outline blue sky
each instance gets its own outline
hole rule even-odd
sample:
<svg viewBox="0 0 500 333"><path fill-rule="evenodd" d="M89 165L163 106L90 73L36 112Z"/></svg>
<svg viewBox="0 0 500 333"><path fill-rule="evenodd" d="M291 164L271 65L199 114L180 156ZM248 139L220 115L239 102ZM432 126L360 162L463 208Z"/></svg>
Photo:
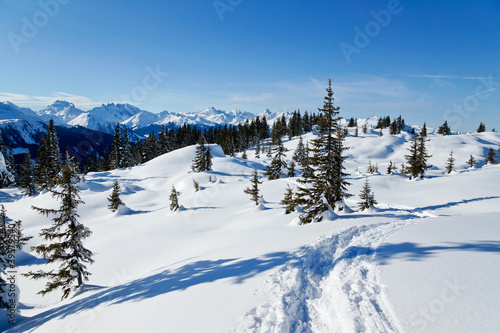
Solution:
<svg viewBox="0 0 500 333"><path fill-rule="evenodd" d="M84 110L107 102L129 102L149 111L198 111L211 106L224 110L237 109L258 113L267 108L273 111L316 110L321 106L328 78L332 77L336 101L344 117L363 117L373 115L402 115L410 123L437 126L448 120L454 130L475 130L481 121L500 130L500 42L500 2L496 0L472 1L394 1L338 1L184 0L156 1L0 0L0 100L9 100L19 105L40 109L58 99L69 100Z"/></svg>

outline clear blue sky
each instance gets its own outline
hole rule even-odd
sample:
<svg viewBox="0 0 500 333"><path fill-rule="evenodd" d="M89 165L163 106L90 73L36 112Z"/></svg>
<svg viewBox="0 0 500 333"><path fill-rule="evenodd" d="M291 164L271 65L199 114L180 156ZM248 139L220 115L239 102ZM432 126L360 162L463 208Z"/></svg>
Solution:
<svg viewBox="0 0 500 333"><path fill-rule="evenodd" d="M344 117L361 117L373 115L403 115L407 122L419 124L425 121L431 126L441 125L446 118L455 130L475 130L481 120L500 131L500 0L470 1L453 0L431 1L338 1L184 0L156 1L0 0L0 100L9 100L19 105L40 109L57 99L67 99L85 110L102 103L127 101L149 111L197 111L213 106L219 109L259 112L267 108L273 111L316 110L321 106L328 77L332 77L336 100Z"/></svg>

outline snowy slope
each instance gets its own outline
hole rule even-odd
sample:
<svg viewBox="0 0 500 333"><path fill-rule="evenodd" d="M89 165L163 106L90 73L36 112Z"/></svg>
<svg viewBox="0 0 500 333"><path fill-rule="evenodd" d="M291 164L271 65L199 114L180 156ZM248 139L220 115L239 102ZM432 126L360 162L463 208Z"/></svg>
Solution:
<svg viewBox="0 0 500 333"><path fill-rule="evenodd" d="M500 307L496 283L499 272L500 231L494 220L500 209L500 165L490 165L468 170L465 163L470 154L482 159L486 150L500 146L500 133L467 134L445 137L431 136L428 145L433 166L425 180L411 181L400 175L385 175L389 161L402 163L411 139L406 133L395 136L370 134L347 138L350 192L357 195L368 175L379 204L372 211L358 212L355 196L347 201L354 213L340 213L336 219L304 226L297 225L297 212L287 216L279 203L287 185L297 185L297 177L263 182L261 189L264 199L263 207L255 207L243 190L248 185L254 165L261 171L270 161L266 158L254 159L252 150L247 151L249 160L224 156L220 147L212 144L213 172L193 173L190 167L195 147L187 147L161 156L143 165L132 168L89 174L81 185L81 195L85 203L80 209L81 221L94 232L85 244L95 255L87 288L71 298L60 302L58 292L42 297L37 294L44 281L29 281L19 273L45 268L42 261L29 251L18 259L21 312L18 316L18 325L7 332L57 332L62 331L96 332L113 331L136 332L287 332L291 331L334 332L441 332L446 331L497 332L500 326L493 311ZM0 194L10 219L23 219L26 234L36 235L29 245L40 244L38 233L51 220L25 208L31 206L56 207L48 192L33 198L21 198L16 189L3 189ZM127 205L114 214L106 208L114 179L118 179L123 187L122 199ZM180 193L181 212L170 213L168 197L173 184ZM457 159L456 171L449 175L444 173L444 165L452 148ZM369 160L380 167L381 174L366 175ZM299 139L284 142L290 158ZM422 308L431 311L429 319L419 315ZM194 192L193 178L201 184L201 191ZM304 140L312 140L312 134L306 134ZM456 297L453 285L459 283Z"/></svg>

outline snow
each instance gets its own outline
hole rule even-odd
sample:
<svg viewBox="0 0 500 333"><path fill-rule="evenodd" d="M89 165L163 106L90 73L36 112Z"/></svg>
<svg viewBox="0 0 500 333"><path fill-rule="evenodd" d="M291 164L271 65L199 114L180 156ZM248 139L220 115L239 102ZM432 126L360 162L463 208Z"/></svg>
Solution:
<svg viewBox="0 0 500 333"><path fill-rule="evenodd" d="M87 284L68 299L60 301L61 293L57 292L42 297L36 293L43 288L45 281L31 281L20 274L31 270L48 269L29 247L40 243L39 230L50 225L50 219L26 208L32 205L47 208L57 207L55 199L45 192L33 198L24 198L13 188L0 190L0 198L12 220L22 219L26 234L35 236L24 249L26 253L18 257L17 267L21 309L16 327L0 322L0 329L10 332L90 332L113 331L136 332L291 332L500 332L496 313L500 305L499 291L496 285L500 270L500 227L497 222L500 204L500 165L490 165L469 169L465 163L471 154L483 160L487 149L500 146L500 133L463 134L444 137L431 135L428 146L433 166L424 180L411 181L399 174L387 175L385 171L390 159L400 167L411 141L408 134L378 136L376 132L354 138L349 128L347 172L351 174L349 192L356 195L345 202L354 212L335 211L324 221L303 226L298 225L298 212L286 215L279 203L288 184L297 186L297 178L286 178L272 181L264 180L260 186L261 206L256 206L242 190L249 185L254 166L263 174L268 158L255 159L253 149L247 150L248 160L226 157L218 145L210 145L213 156L213 171L195 174L190 167L195 151L195 146L179 149L136 167L88 174L80 187L84 203L79 207L80 221L93 232L84 245L94 253L95 264L86 266L92 274ZM360 212L355 202L367 175L379 204L373 209ZM106 209L115 178L121 183L123 205L115 214ZM168 198L173 184L181 194L179 200L184 210L170 212ZM445 164L452 148L457 162L454 174L445 174ZM289 160L299 138L284 141ZM379 175L366 174L369 160L380 167ZM193 179L200 183L201 190L195 193ZM305 134L304 141L312 140L313 134Z"/></svg>

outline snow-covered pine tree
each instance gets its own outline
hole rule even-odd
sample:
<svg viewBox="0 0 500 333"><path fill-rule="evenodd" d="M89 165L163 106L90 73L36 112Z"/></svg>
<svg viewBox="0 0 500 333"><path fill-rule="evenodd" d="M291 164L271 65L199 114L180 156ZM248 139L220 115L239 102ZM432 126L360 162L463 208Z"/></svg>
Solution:
<svg viewBox="0 0 500 333"><path fill-rule="evenodd" d="M361 211L372 208L378 202L375 200L375 196L372 191L368 178L365 178L365 183L358 197L362 200L358 203L359 208L360 207Z"/></svg>
<svg viewBox="0 0 500 333"><path fill-rule="evenodd" d="M372 174L376 173L376 169L374 165L373 167L371 160L369 160L369 165L366 172Z"/></svg>
<svg viewBox="0 0 500 333"><path fill-rule="evenodd" d="M179 201L179 196L182 194L176 190L174 185L172 185L171 193L169 198L170 200L170 210L172 211L176 211L180 208Z"/></svg>
<svg viewBox="0 0 500 333"><path fill-rule="evenodd" d="M191 167L193 171L197 172L201 172L210 170L212 165L210 149L209 147L205 146L206 142L204 136L201 136L197 145L194 159L193 159Z"/></svg>
<svg viewBox="0 0 500 333"><path fill-rule="evenodd" d="M492 148L491 147L488 151L487 156L485 160L485 164L489 164L489 163L493 164L497 164L496 157L496 153L494 149Z"/></svg>
<svg viewBox="0 0 500 333"><path fill-rule="evenodd" d="M392 174L393 172L394 169L395 171L395 166L392 161L393 160L391 160L388 167L387 172L387 174Z"/></svg>
<svg viewBox="0 0 500 333"><path fill-rule="evenodd" d="M37 190L36 191L35 170L35 166L31 158L29 149L27 149L24 160L20 168L18 184L19 188L21 188L24 195L27 196L32 196L36 194Z"/></svg>
<svg viewBox="0 0 500 333"><path fill-rule="evenodd" d="M314 220L321 221L322 217L322 213L339 204L339 208L342 208L344 199L351 196L347 191L347 186L350 185L344 178L349 175L343 171L345 170L344 163L347 157L343 155L344 151L348 149L343 145L345 138L340 123L341 117L338 116L340 107L335 107L333 104L334 99L331 84L331 79L329 79L329 83L324 101L323 107L318 109L320 112L320 118L317 123L317 132L316 137L311 143L313 147L309 149L312 155L309 159L308 166L312 169L307 172L303 172L302 177L299 181L305 186L298 188L297 196L298 202L302 207L305 212L300 217L302 224L310 223Z"/></svg>
<svg viewBox="0 0 500 333"><path fill-rule="evenodd" d="M193 184L195 192L201 191L200 190L200 186L199 182L197 182L194 178L193 180Z"/></svg>
<svg viewBox="0 0 500 333"><path fill-rule="evenodd" d="M109 203L108 207L112 212L116 212L118 210L119 206L123 204L123 203L120 197L121 191L121 187L117 179L116 179L113 184L112 192L108 198L107 199Z"/></svg>
<svg viewBox="0 0 500 333"><path fill-rule="evenodd" d="M407 162L407 166L405 171L409 176L410 179L414 179L418 177L423 178L427 169L428 169L427 161L432 155L428 155L425 143L428 140L420 136L416 133L413 137L410 148L408 148L410 154L405 156Z"/></svg>
<svg viewBox="0 0 500 333"><path fill-rule="evenodd" d="M255 157L256 159L260 159L261 144L259 139L257 139L257 142L255 150Z"/></svg>
<svg viewBox="0 0 500 333"><path fill-rule="evenodd" d="M484 123L482 122L481 122L477 130L477 133L481 133L486 131L486 127Z"/></svg>
<svg viewBox="0 0 500 333"><path fill-rule="evenodd" d="M470 168L475 167L478 162L477 161L473 156L471 153L469 160L468 159L466 163L468 164Z"/></svg>
<svg viewBox="0 0 500 333"><path fill-rule="evenodd" d="M91 231L77 220L79 216L77 212L78 206L84 203L79 196L78 183L80 179L78 168L66 152L66 163L62 169L62 174L57 183L58 186L50 189L52 196L60 200L60 205L58 209L48 209L31 206L33 209L46 216L53 215L53 226L41 230L40 235L47 243L32 248L45 259L47 264L60 263L58 270L31 272L23 275L36 279L47 278L51 281L46 283L46 288L38 293L44 295L57 289L62 289L64 298L68 297L73 287L80 288L85 282L90 274L87 270L86 264L93 264L92 252L84 247L83 241L91 235Z"/></svg>
<svg viewBox="0 0 500 333"><path fill-rule="evenodd" d="M302 136L299 136L299 141L292 157L292 158L302 169L307 162L307 150L305 146L304 145Z"/></svg>
<svg viewBox="0 0 500 333"><path fill-rule="evenodd" d="M253 171L251 180L250 180L252 185L251 186L244 189L244 193L245 193L251 196L251 201L253 201L257 207L259 204L259 197L260 199L258 185L263 183L259 180L257 168L255 166Z"/></svg>
<svg viewBox="0 0 500 333"><path fill-rule="evenodd" d="M296 166L295 162L293 159L287 167L288 170L287 175L287 176L291 178L296 176L295 170Z"/></svg>
<svg viewBox="0 0 500 333"><path fill-rule="evenodd" d="M456 160L453 155L453 150L451 150L450 153L450 155L446 163L446 170L449 175L453 170L454 168L454 164Z"/></svg>
<svg viewBox="0 0 500 333"><path fill-rule="evenodd" d="M285 154L287 150L284 146L281 137L276 137L276 146L273 150L274 156L270 164L266 167L264 175L268 177L269 180L273 180L278 179L282 177L282 170L287 169L287 164L285 160Z"/></svg>
<svg viewBox="0 0 500 333"><path fill-rule="evenodd" d="M295 201L293 192L293 188L292 188L288 185L285 191L285 192L283 200L282 199L280 203L285 209L285 214L289 214L295 211L296 202Z"/></svg>
<svg viewBox="0 0 500 333"><path fill-rule="evenodd" d="M367 134L367 123L366 123L362 126L362 130L363 134Z"/></svg>

